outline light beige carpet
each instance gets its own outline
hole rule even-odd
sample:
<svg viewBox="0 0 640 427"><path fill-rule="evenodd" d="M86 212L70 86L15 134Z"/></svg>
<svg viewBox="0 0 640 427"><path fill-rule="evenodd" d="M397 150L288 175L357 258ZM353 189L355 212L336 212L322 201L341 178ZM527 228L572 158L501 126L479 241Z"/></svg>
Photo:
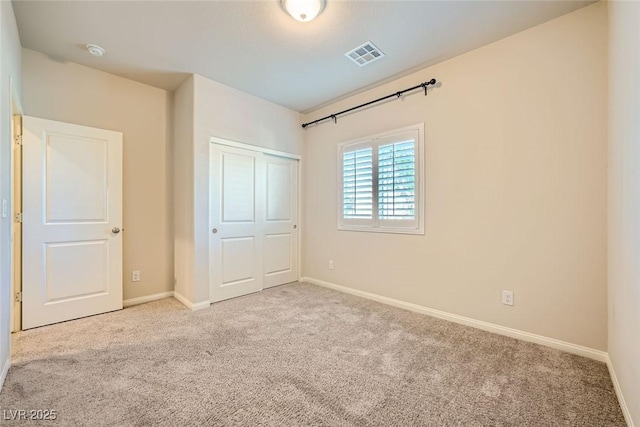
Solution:
<svg viewBox="0 0 640 427"><path fill-rule="evenodd" d="M59 413L57 422L33 422L37 425L130 426L272 425L402 426L417 425L450 426L622 426L624 421L605 365L588 359L421 315L307 284L291 284L217 304L193 313L171 298L106 314L18 333L15 337L14 362L0 397L0 410L53 409Z"/></svg>

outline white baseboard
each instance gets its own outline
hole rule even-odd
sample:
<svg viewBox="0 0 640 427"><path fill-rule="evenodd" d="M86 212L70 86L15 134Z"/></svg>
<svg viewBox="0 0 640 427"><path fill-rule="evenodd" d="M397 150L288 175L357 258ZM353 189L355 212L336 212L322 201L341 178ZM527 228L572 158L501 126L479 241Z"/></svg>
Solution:
<svg viewBox="0 0 640 427"><path fill-rule="evenodd" d="M209 308L211 304L209 300L196 303L193 303L187 299L187 298L175 291L174 290L173 296L180 302L188 308L192 310L193 311L201 310L202 309Z"/></svg>
<svg viewBox="0 0 640 427"><path fill-rule="evenodd" d="M625 400L613 365L611 360L609 356L607 355L606 363L609 371L616 394L622 411L626 422L629 427L634 427L634 423L632 419L631 415Z"/></svg>
<svg viewBox="0 0 640 427"><path fill-rule="evenodd" d="M128 299L123 301L123 307L127 307L145 303L166 298L175 296L173 291L169 291L167 292L159 293L151 295L140 297Z"/></svg>
<svg viewBox="0 0 640 427"><path fill-rule="evenodd" d="M2 389L11 364L10 358L8 358L5 363L5 364L2 369L2 371L0 375L0 392Z"/></svg>
<svg viewBox="0 0 640 427"><path fill-rule="evenodd" d="M608 356L606 352L591 348L547 337L470 318L434 309L403 301L355 289L308 277L301 277L300 281L305 282L347 293L382 303L411 311L416 312L498 334L542 345L574 354L582 356L606 363Z"/></svg>

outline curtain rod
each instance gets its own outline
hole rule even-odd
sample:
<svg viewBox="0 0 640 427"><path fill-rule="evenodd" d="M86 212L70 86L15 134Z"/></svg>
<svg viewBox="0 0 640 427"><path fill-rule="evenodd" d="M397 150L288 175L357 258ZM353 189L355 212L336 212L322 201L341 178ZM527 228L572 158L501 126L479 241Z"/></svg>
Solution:
<svg viewBox="0 0 640 427"><path fill-rule="evenodd" d="M422 83L413 87L405 89L389 95L370 101L348 109L335 113L313 121L306 123L302 123L302 128L306 128L307 126L321 122L325 120L332 119L337 123L337 116L359 109L384 100L394 97L401 97L404 93L415 90L419 88L423 88L426 96L427 94L427 86L436 84L436 79L432 79Z"/></svg>

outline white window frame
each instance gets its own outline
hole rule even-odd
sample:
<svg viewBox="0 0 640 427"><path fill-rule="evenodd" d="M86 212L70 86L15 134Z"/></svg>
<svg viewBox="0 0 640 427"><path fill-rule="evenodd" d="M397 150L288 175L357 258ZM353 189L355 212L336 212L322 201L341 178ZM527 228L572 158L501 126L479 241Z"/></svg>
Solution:
<svg viewBox="0 0 640 427"><path fill-rule="evenodd" d="M365 137L339 143L337 147L337 192L338 196L337 209L338 230L403 234L419 234L424 235L425 189L424 123L417 124ZM383 220L378 220L378 152L379 146L395 142L400 139L399 135L412 133L415 143L415 220L395 220L391 219ZM351 219L343 217L344 209L343 204L344 200L343 187L343 157L345 149L364 148L373 147L373 194L372 219Z"/></svg>

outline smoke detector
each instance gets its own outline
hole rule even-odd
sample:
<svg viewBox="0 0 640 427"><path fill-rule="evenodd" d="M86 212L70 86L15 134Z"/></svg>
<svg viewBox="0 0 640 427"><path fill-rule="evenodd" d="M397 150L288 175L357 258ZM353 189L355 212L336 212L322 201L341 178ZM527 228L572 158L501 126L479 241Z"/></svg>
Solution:
<svg viewBox="0 0 640 427"><path fill-rule="evenodd" d="M95 56L100 57L104 55L105 53L105 49L97 45L93 44L87 44L86 47L89 53Z"/></svg>
<svg viewBox="0 0 640 427"><path fill-rule="evenodd" d="M362 67L368 64L385 56L383 52L374 45L371 41L367 41L367 42L361 45L346 53L344 55L359 66Z"/></svg>

